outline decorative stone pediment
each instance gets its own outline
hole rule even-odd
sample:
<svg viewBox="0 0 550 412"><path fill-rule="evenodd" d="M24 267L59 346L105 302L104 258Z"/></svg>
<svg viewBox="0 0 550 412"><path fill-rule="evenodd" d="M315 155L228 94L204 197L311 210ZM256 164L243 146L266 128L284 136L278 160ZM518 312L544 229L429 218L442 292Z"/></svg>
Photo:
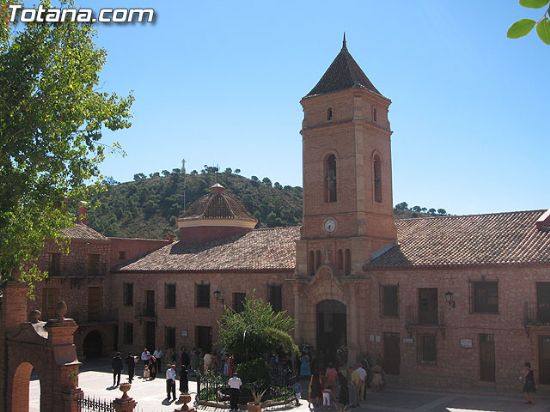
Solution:
<svg viewBox="0 0 550 412"><path fill-rule="evenodd" d="M25 343L37 344L41 345L46 343L48 338L48 332L44 328L46 322L38 322L36 323L27 322L20 324L19 328L10 336L7 338L10 340Z"/></svg>

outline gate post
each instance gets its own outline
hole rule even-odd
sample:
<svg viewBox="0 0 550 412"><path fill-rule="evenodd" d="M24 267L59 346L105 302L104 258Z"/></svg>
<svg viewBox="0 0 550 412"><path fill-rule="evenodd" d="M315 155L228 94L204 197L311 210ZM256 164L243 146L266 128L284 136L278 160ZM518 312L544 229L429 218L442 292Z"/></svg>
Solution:
<svg viewBox="0 0 550 412"><path fill-rule="evenodd" d="M137 404L137 402L126 393L131 389L131 384L127 383L120 384L120 390L124 392L121 398L116 398L113 402L114 407L117 412L133 412Z"/></svg>
<svg viewBox="0 0 550 412"><path fill-rule="evenodd" d="M77 401L83 397L83 391L79 388L75 388L73 389L69 389L63 392L62 394L64 405L64 412L80 412L81 410Z"/></svg>

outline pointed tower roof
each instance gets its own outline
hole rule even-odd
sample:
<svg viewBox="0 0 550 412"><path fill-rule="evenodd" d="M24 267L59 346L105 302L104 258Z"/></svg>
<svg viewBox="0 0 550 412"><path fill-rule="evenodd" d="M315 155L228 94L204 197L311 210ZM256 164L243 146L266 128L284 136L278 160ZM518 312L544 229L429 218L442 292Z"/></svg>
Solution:
<svg viewBox="0 0 550 412"><path fill-rule="evenodd" d="M307 97L343 90L355 87L365 88L382 96L382 95L374 86L348 51L345 33L344 32L343 44L341 50L315 87L304 97Z"/></svg>

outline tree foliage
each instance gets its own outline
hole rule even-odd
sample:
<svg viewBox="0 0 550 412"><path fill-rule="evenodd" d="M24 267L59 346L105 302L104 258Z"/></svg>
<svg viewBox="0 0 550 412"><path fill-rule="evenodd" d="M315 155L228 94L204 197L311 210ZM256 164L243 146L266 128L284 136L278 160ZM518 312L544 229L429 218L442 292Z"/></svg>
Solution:
<svg viewBox="0 0 550 412"><path fill-rule="evenodd" d="M541 19L537 21L528 18L522 19L512 24L508 30L507 35L509 38L516 39L525 36L530 33L535 26L537 34L541 41L550 46L550 0L520 0L519 2L523 7L530 8L547 8Z"/></svg>
<svg viewBox="0 0 550 412"><path fill-rule="evenodd" d="M246 297L243 311L238 313L226 307L222 318L219 322L219 345L228 352L234 354L238 362L244 363L260 359L264 359L266 354L274 352L281 353L290 353L298 350L291 335L295 322L284 312L274 312L270 304L255 297Z"/></svg>
<svg viewBox="0 0 550 412"><path fill-rule="evenodd" d="M20 272L21 279L31 283L41 277L34 260L42 253L44 238L59 239L60 230L74 224L74 217L70 205L86 199L100 187L102 180L98 167L105 155L106 147L100 141L104 129L116 130L129 127L130 109L132 96L122 97L100 90L98 74L106 60L106 51L94 45L95 33L91 26L72 23L51 24L34 22L16 30L3 24L0 39L0 277L7 280Z"/></svg>

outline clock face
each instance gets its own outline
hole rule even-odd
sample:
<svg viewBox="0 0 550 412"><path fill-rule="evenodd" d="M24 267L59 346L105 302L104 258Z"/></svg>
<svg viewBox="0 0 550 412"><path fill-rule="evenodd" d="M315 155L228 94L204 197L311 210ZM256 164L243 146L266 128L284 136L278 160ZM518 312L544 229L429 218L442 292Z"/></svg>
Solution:
<svg viewBox="0 0 550 412"><path fill-rule="evenodd" d="M336 229L337 223L336 225L336 220L333 218L327 218L324 222L324 230L328 233L333 233Z"/></svg>

